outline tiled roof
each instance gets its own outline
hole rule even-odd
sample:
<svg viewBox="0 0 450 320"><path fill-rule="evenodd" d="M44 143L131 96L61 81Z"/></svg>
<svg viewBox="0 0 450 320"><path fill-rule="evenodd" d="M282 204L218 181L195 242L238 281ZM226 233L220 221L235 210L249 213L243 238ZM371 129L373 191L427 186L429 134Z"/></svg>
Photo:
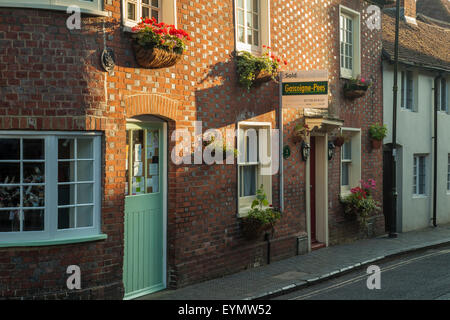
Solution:
<svg viewBox="0 0 450 320"><path fill-rule="evenodd" d="M439 20L443 22L450 23L450 1L446 0L417 0L416 4L416 8L417 14L421 14L434 19Z"/></svg>
<svg viewBox="0 0 450 320"><path fill-rule="evenodd" d="M399 47L399 61L405 63L415 65L420 67L444 70L450 72L450 29L428 24L421 21L417 21L417 26L400 20ZM383 12L383 52L385 57L392 61L394 60L395 19L395 13L392 10Z"/></svg>

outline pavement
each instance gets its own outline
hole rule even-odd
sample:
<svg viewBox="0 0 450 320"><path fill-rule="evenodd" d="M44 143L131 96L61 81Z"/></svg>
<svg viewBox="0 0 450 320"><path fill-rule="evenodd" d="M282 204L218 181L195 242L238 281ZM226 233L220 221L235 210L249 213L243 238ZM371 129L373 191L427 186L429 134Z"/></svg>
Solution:
<svg viewBox="0 0 450 320"><path fill-rule="evenodd" d="M307 254L296 256L256 268L250 269L234 274L211 280L174 290L165 290L139 298L139 300L244 300L267 299L290 293L308 286L364 267L396 256L443 245L450 244L450 225L443 225L435 228L431 227L417 231L413 231L399 234L397 238L390 238L386 235L370 239L359 240L352 243L333 246L317 250Z"/></svg>

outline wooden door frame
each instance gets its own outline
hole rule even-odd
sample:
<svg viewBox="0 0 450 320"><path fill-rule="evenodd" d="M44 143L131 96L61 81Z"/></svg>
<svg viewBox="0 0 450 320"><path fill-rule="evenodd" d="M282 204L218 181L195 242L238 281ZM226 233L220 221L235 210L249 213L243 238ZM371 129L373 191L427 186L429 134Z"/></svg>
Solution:
<svg viewBox="0 0 450 320"><path fill-rule="evenodd" d="M329 245L328 214L328 134L314 133L315 141L315 166L316 170L315 183L316 181L315 191L316 195L315 200L316 234L316 240L323 243L327 246ZM311 201L310 182L311 184L310 169L311 166L309 157L306 163L306 210L308 242L308 251L311 252Z"/></svg>
<svg viewBox="0 0 450 320"><path fill-rule="evenodd" d="M163 223L163 258L162 256L163 264L162 270L163 276L163 284L164 288L167 288L167 280L168 276L167 269L167 231L168 215L167 211L168 205L168 163L169 159L168 144L168 125L166 121L162 120L141 120L130 118L132 119L127 119L127 123L135 124L150 125L154 123L162 124L162 132L163 150L160 152L164 152L165 157L162 163L163 168L162 169L162 182L161 189L162 193ZM133 297L129 299L133 299Z"/></svg>

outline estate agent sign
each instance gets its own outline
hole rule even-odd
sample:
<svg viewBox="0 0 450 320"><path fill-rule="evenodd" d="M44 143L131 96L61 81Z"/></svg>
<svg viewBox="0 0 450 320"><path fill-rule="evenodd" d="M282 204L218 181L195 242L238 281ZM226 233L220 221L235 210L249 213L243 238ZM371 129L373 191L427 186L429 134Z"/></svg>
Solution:
<svg viewBox="0 0 450 320"><path fill-rule="evenodd" d="M314 70L312 71L303 71L281 72L281 81L282 107L285 108L328 108L328 70Z"/></svg>

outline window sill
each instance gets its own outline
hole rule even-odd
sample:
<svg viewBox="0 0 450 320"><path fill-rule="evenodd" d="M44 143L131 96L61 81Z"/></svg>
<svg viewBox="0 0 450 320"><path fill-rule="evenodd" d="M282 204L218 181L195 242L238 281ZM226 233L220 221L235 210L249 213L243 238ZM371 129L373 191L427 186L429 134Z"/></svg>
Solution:
<svg viewBox="0 0 450 320"><path fill-rule="evenodd" d="M15 8L25 8L44 9L58 11L62 11L67 12L67 10L68 6L54 5L49 5L34 3L14 3L12 2L7 4L2 3L1 2L0 7ZM95 16L98 16L107 17L111 16L111 12L93 9L85 8L80 8L80 12L84 14Z"/></svg>
<svg viewBox="0 0 450 320"><path fill-rule="evenodd" d="M426 199L429 197L426 195L414 195L413 194L412 199Z"/></svg>
<svg viewBox="0 0 450 320"><path fill-rule="evenodd" d="M11 242L0 242L0 248L9 247L25 247L46 246L61 245L77 243L89 242L93 241L104 240L108 238L107 234L101 234L99 235L90 236L84 237L71 238L61 239L55 239L49 240L33 241Z"/></svg>

